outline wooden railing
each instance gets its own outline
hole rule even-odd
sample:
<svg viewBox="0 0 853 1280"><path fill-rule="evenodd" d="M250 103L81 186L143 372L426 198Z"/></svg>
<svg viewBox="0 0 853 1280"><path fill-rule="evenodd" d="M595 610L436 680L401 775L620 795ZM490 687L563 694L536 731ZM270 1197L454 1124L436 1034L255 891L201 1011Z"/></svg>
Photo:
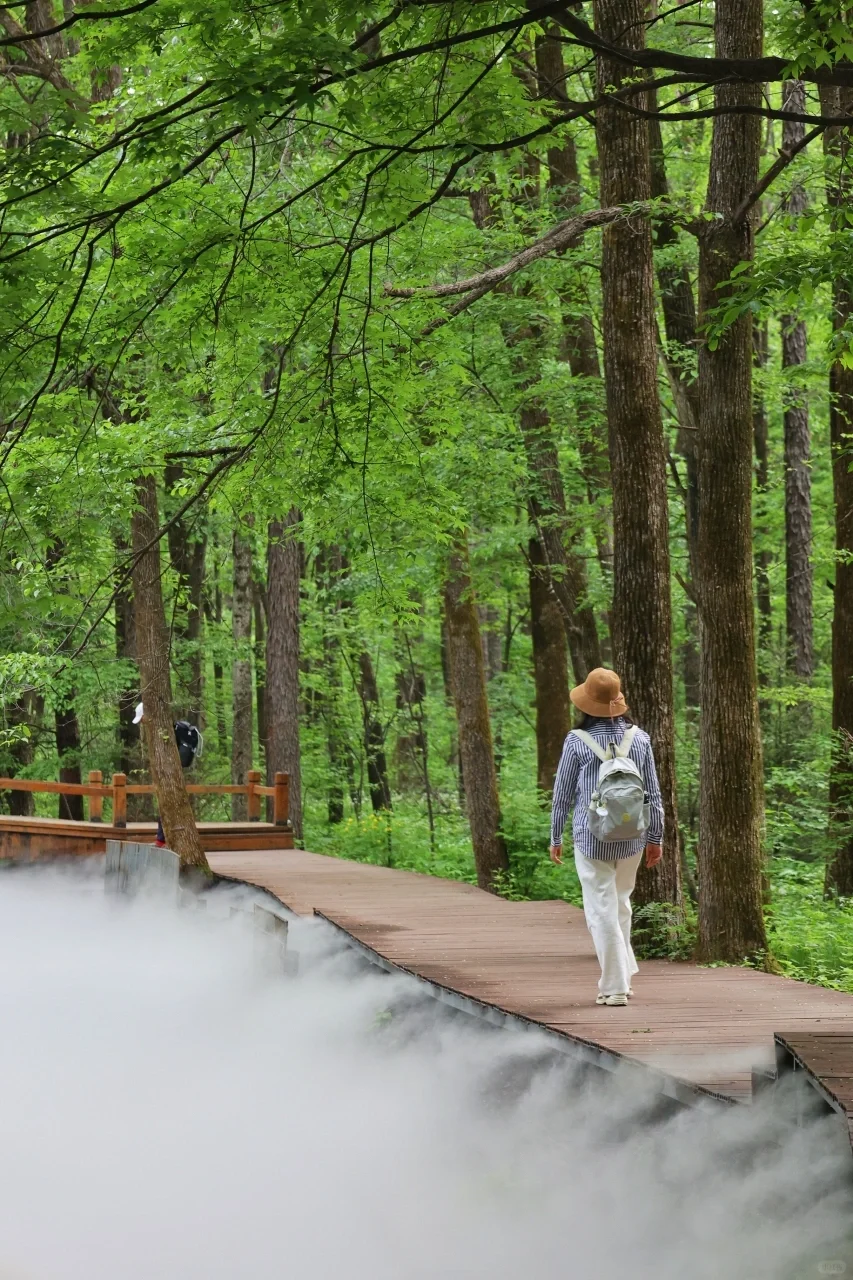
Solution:
<svg viewBox="0 0 853 1280"><path fill-rule="evenodd" d="M12 778L0 778L0 790L14 790L27 792L86 796L89 800L89 822L103 822L103 798L112 799L112 822L115 827L127 827L127 795L155 795L155 788L150 784L128 784L126 774L113 773L110 783L104 783L102 771L89 771L87 783L72 783ZM248 771L246 784L203 784L187 783L187 793L202 795L245 795L247 799L247 817L250 822L261 821L261 798L270 797L273 801L273 821L276 826L288 825L289 797L289 774L277 771L273 786L261 785L261 771Z"/></svg>

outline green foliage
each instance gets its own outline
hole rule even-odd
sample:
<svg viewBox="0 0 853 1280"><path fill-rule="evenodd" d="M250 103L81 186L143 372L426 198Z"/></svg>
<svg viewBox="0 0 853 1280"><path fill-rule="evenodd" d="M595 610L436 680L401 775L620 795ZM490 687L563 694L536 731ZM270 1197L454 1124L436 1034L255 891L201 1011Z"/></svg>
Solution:
<svg viewBox="0 0 853 1280"><path fill-rule="evenodd" d="M823 895L823 865L778 858L773 861L771 874L772 898L768 913L769 939L773 954L785 972L794 977L847 991L853 991L853 902L845 900L826 900Z"/></svg>
<svg viewBox="0 0 853 1280"><path fill-rule="evenodd" d="M82 769L119 766L118 703L139 693L133 656L117 647L116 590L126 576L134 478L182 467L162 488L160 509L178 547L206 543L200 641L185 636L191 593L165 536L162 577L172 630L175 705L187 707L193 658L201 654L206 748L196 776L216 783L230 780L232 631L230 547L235 528L251 539L259 598L253 669L263 679L262 592L267 523L296 505L302 514L302 742L307 844L326 852L473 882L474 867L459 786L455 721L443 674L440 600L449 541L466 529L489 666L489 700L510 869L499 888L508 898L581 900L574 868L548 862L546 805L537 793L527 563L530 479L518 420L531 402L548 411L555 434L572 538L605 639L612 584L606 550L612 516L607 486L590 483L588 449L607 430L602 379L573 369L565 335L588 320L600 353L600 233L536 262L445 324L452 301L417 290L451 284L507 260L566 215L566 190L547 183L548 156L572 141L577 157L577 210L599 206L594 126L586 115L556 124L552 104L530 93L533 39L543 31L523 6L415 4L161 0L133 16L76 23L55 61L64 82L31 75L13 48L0 88L0 409L0 701L0 768L28 776L56 775L55 713L75 707ZM824 186L834 167L815 143L780 176L761 205L755 262L727 282L705 336L715 344L745 309L768 331L768 358L754 382L769 419L769 488L755 495L755 551L767 556L773 622L760 648L774 950L784 965L815 980L849 984L847 904L824 904L819 881L832 841L827 829L832 591L835 563L826 371L832 359L850 360L851 336L831 328L831 286L849 273L853 214L825 208ZM782 415L791 397L809 404L812 436L816 675L808 689L786 675ZM696 622L689 605L678 407L662 370L659 385L672 458L670 495L680 812L689 865L696 864L699 727L684 682ZM693 84L661 127L670 196L653 206L653 223L674 216L676 240L657 251L659 268L697 274L695 225L704 205L713 89ZM834 65L851 54L843 0L781 1L766 12L767 46L797 68ZM374 667L394 802L392 814L371 814L358 661L366 652ZM712 51L705 17L669 5L649 28L649 43L698 56ZM694 921L649 907L637 914L638 938L648 955L688 954ZM809 361L794 372L780 368L781 316L807 320ZM563 43L571 98L594 97L588 50ZM780 206L795 183L806 191L810 211L795 221ZM774 163L780 139L778 121L765 122L764 166ZM122 72L114 96L88 101L111 67ZM420 677L424 694L413 708L400 697L400 680ZM199 817L226 817L227 798L200 801ZM698 355L692 345L668 355L692 376ZM490 216L475 225L470 197L486 197ZM781 85L770 84L767 101L781 105ZM375 42L365 36L391 14Z"/></svg>

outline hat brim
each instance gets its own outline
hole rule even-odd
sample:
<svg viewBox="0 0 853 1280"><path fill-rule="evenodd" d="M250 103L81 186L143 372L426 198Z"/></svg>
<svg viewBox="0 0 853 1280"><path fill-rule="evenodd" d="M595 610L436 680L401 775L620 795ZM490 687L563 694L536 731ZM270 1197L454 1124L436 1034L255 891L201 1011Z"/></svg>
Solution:
<svg viewBox="0 0 853 1280"><path fill-rule="evenodd" d="M607 703L599 702L590 697L586 689L585 685L581 684L570 691L571 702L581 711L589 715L606 718L613 718L626 714L629 709L622 693L612 702Z"/></svg>

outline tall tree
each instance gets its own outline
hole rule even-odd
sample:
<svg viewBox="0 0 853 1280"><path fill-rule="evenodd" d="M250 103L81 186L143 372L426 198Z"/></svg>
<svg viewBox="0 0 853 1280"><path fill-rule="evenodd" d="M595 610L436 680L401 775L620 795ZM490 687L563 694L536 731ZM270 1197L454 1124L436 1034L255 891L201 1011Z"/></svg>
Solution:
<svg viewBox="0 0 853 1280"><path fill-rule="evenodd" d="M812 536L810 441L809 409L803 388L796 383L807 358L807 331L805 321L794 314L781 317L782 366L787 375L784 408L786 590L786 653L789 670L800 679L809 679L813 673L813 578L811 562ZM805 86L802 81L787 81L783 90L783 102L789 111L806 114ZM808 200L804 185L795 181L785 203L785 211L792 220L806 212ZM782 128L782 150L791 152L805 137L805 123L785 119Z"/></svg>
<svg viewBox="0 0 853 1280"><path fill-rule="evenodd" d="M568 510L560 466L556 434L548 410L534 390L539 375L537 365L541 343L541 325L534 323L528 326L504 326L504 338L512 354L520 390L524 397L520 410L520 426L529 476L529 510L544 551L552 589L559 606L568 641L575 678L580 682L601 660L600 642L594 613L588 601L588 583L584 563L574 544L576 533ZM496 217L487 189L471 193L469 199L475 225L484 230L495 224Z"/></svg>
<svg viewBox="0 0 853 1280"><path fill-rule="evenodd" d="M385 747L385 730L382 722L378 687L371 655L366 649L361 649L358 660L358 691L362 706L363 737L368 779L368 788L374 813L392 809L392 802Z"/></svg>
<svg viewBox="0 0 853 1280"><path fill-rule="evenodd" d="M616 220L604 231L601 267L605 373L613 496L614 556L612 630L615 665L622 677L630 708L652 737L665 807L668 853L655 868L643 868L638 878L637 901L681 902L681 884L675 775L670 576L666 454L657 382L657 350L652 233L648 218ZM596 112L596 135L600 168L601 204L608 207L649 200L651 187L650 146L646 122L616 106L606 106ZM641 49L645 38L646 0L595 0L594 13L597 33L613 42ZM630 73L623 63L601 56L598 60L599 93L621 86Z"/></svg>
<svg viewBox="0 0 853 1280"><path fill-rule="evenodd" d="M826 871L826 892L853 897L853 469L850 462L853 431L853 371L839 356L831 366L829 383L830 401L830 430L835 516L835 549L836 553L832 639L832 726L835 739L830 774L830 813L835 846ZM850 128L835 126L824 132L824 143L827 162L827 199L837 227L845 225L853 197L853 148ZM853 288L847 271L837 276L833 284L832 327L842 352L847 350L853 321ZM821 87L821 110L837 117L853 112L853 90Z"/></svg>
<svg viewBox="0 0 853 1280"><path fill-rule="evenodd" d="M463 534L457 538L450 555L444 593L449 675L457 718L461 764L465 782L465 796L478 882L482 889L493 890L497 876L508 871L508 857L501 831L500 807L481 641L476 605L472 593L467 540Z"/></svg>
<svg viewBox="0 0 853 1280"><path fill-rule="evenodd" d="M759 652L766 655L758 669L758 684L766 683L773 624L770 573L773 557L769 544L767 522L770 491L770 476L769 421L763 390L760 384L753 391L753 437L755 456L755 481L756 511L753 534L756 545L754 556ZM768 324L765 319L760 325L753 325L753 349L754 369L762 377L768 364L769 346Z"/></svg>
<svg viewBox="0 0 853 1280"><path fill-rule="evenodd" d="M158 499L154 475L138 478L135 488L137 504L132 517L133 583L135 607L137 655L140 670L141 694L145 710L144 725L152 774L162 823L169 848L179 856L181 865L210 872L196 826L175 740L170 677L170 644L162 594Z"/></svg>
<svg viewBox="0 0 853 1280"><path fill-rule="evenodd" d="M59 766L59 781L76 785L81 784L81 738L76 706L77 692L73 685L58 695L54 711L55 740ZM58 818L82 821L85 815L82 795L62 794L58 798ZM60 566L65 555L65 547L61 539L56 538L52 543L47 554L47 564L54 577L57 587L63 582ZM37 11L33 18L40 24L45 14ZM68 648L67 639L60 647L60 651ZM40 25L36 29L42 29Z"/></svg>
<svg viewBox="0 0 853 1280"><path fill-rule="evenodd" d="M245 785L253 760L253 697L251 651L252 609L252 545L245 531L238 527L234 531L232 545L233 582L232 587L232 635L234 650L232 665L232 719L231 780L234 785ZM247 816L247 802L246 795L232 795L232 821L245 821Z"/></svg>
<svg viewBox="0 0 853 1280"><path fill-rule="evenodd" d="M292 506L284 520L273 520L268 525L267 577L266 705L267 709L267 777L271 781L276 771L287 772L290 778L290 818L296 837L301 838L303 829L299 719L300 590L303 554L302 542L297 538L302 514Z"/></svg>
<svg viewBox="0 0 853 1280"><path fill-rule="evenodd" d="M683 501L688 574L684 584L687 597L684 613L685 632L681 652L682 676L687 707L693 715L699 704L699 664L698 613L695 601L695 585L699 515L698 492L698 447L699 399L695 365L697 346L696 309L693 286L687 266L673 258L680 240L674 213L663 202L654 224L654 243L659 252L657 259L657 276L664 323L663 355L679 426L675 445L684 463L684 480L677 480ZM653 119L649 121L651 155L651 195L660 202L669 201L670 192L659 120Z"/></svg>
<svg viewBox="0 0 853 1280"><path fill-rule="evenodd" d="M749 313L733 322L717 343L703 342L699 350L700 445L698 570L702 629L701 670L699 904L699 953L703 958L736 961L764 951L767 945L762 908L763 775L758 707L752 572L752 325ZM708 323L725 297L732 272L753 255L753 194L758 178L761 136L760 119L746 112L761 105L761 85L741 81L717 85L714 102L724 113L714 118L706 211L710 215L700 232L700 326ZM716 0L715 41L718 57L759 57L762 51L762 0Z"/></svg>
<svg viewBox="0 0 853 1280"><path fill-rule="evenodd" d="M538 539L531 538L529 544L529 583L530 619L535 697L535 724L537 755L537 784L540 792L551 793L565 738L571 727L566 641L559 610L550 588L544 551Z"/></svg>
<svg viewBox="0 0 853 1280"><path fill-rule="evenodd" d="M255 673L255 695L258 742L263 761L266 757L267 743L266 685L266 593L264 585L256 580L253 583L253 611L254 625L253 646Z"/></svg>
<svg viewBox="0 0 853 1280"><path fill-rule="evenodd" d="M207 540L203 528L190 526L182 517L169 525L168 538L170 559L177 578L177 599L173 614L173 627L181 642L178 647L186 662L186 675L179 688L181 717L204 726L202 639L206 545ZM168 494L177 487L185 474L182 463L171 462L165 466L165 487Z"/></svg>

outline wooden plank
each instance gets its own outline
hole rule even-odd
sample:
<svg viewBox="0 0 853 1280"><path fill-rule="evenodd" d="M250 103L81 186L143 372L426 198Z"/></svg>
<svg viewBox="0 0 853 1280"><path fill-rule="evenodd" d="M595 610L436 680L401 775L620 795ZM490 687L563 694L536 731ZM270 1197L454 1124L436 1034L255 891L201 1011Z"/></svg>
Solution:
<svg viewBox="0 0 853 1280"><path fill-rule="evenodd" d="M22 861L59 857L95 856L104 854L107 839L130 840L151 844L155 841L156 823L130 823L123 827L105 822L80 822L66 819L46 818L25 818L9 815L0 815L0 859ZM204 851L225 850L238 852L250 845L256 850L283 851L293 848L293 835L291 831L268 823L199 822L198 827Z"/></svg>
<svg viewBox="0 0 853 1280"><path fill-rule="evenodd" d="M774 1061L773 1035L781 1026L800 1033L828 1032L853 1039L853 996L741 967L715 968L663 961L644 962L635 984L636 995L626 1008L597 1007L594 1003L599 971L582 912L564 902L512 903L485 893L470 885L293 850L286 854L213 854L209 860L217 872L264 887L298 914L320 912L356 940L396 967L479 1003L542 1025L554 1032L735 1100L751 1097L753 1069L766 1072Z"/></svg>

